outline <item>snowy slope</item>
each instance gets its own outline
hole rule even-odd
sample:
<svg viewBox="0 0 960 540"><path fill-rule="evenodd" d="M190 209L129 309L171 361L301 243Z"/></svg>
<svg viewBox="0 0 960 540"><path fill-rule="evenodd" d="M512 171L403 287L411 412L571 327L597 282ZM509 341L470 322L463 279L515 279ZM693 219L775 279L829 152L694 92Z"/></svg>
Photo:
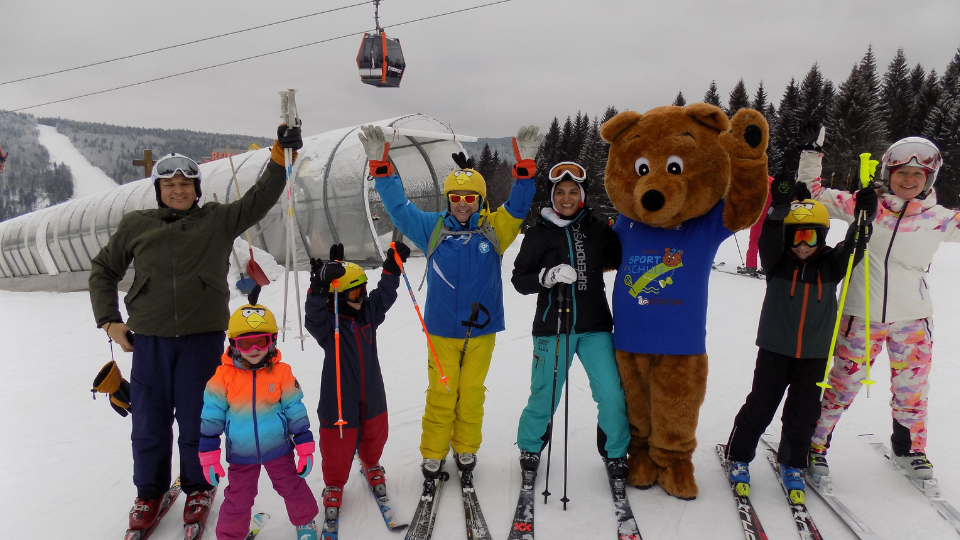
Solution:
<svg viewBox="0 0 960 540"><path fill-rule="evenodd" d="M38 125L39 141L47 150L50 155L51 162L65 164L70 167L74 182L74 198L80 197L117 187L117 183L109 177L99 168L92 165L73 145L68 137L58 133L55 127L43 125Z"/></svg>
<svg viewBox="0 0 960 540"><path fill-rule="evenodd" d="M3 538L68 539L118 539L125 528L126 514L134 497L128 420L115 415L104 398L90 400L90 382L111 355L103 332L95 329L87 293L0 293L0 303L6 312L2 333L9 341L5 357L3 401L10 406L0 414L0 456L6 485L0 494L0 505L5 511ZM725 441L735 415L749 391L756 352L754 340L764 285L761 281L714 272L711 282L708 346L711 363L707 397L701 413L695 461L700 497L689 503L669 497L659 488L628 491L644 539L743 538L726 479L718 466L714 444ZM830 454L838 495L884 539L955 538L955 533L904 478L858 440L858 433L873 432L887 438L890 429L889 394L881 368L871 398L862 395L838 426ZM520 296L506 285L507 330L500 335L487 383L485 436L477 471L477 491L495 539L506 538L520 484L515 437L518 419L528 395L531 350L530 325L536 298ZM380 332L381 358L390 408L391 433L383 457L391 493L404 520L411 517L421 484L418 447L425 386L425 343L406 291L402 291ZM575 362L571 374L568 510L562 512L562 408L558 417L550 503L537 502L536 529L540 539L615 538L615 520L608 486L595 444L595 409L583 369ZM960 348L960 311L952 306L960 293L960 283L950 277L960 258L959 247L945 244L935 260L931 274L938 307L936 357L931 396L929 453L946 497L960 506L960 463L956 459L960 436L953 428L960 419L960 396L951 390L960 382L960 369L952 352ZM387 531L361 478L354 472L344 494L341 539L400 539L403 535ZM756 460L753 469L755 502L770 538L796 538L796 532L775 477L764 460ZM290 333L280 348L303 387L314 427L323 352L308 338L304 353ZM263 474L255 510L270 512L273 518L261 534L262 540L284 540L294 536L280 500ZM464 539L463 515L455 482L445 491L434 538ZM813 493L808 504L825 538L854 538ZM158 540L179 538L182 498L154 535ZM282 280L265 290L260 300L282 317ZM718 259L735 266L739 260L733 239L722 246ZM418 283L424 267L422 258L409 261L410 280ZM507 284L519 241L505 255L504 279ZM323 485L319 466L307 480L318 497ZM129 376L131 356L113 348L124 374ZM543 466L536 490L542 492L545 470ZM306 289L307 273L300 274L300 283ZM371 271L371 282L376 283L380 271ZM770 429L779 436L779 420ZM287 315L296 327L296 312ZM843 233L834 229L834 241Z"/></svg>

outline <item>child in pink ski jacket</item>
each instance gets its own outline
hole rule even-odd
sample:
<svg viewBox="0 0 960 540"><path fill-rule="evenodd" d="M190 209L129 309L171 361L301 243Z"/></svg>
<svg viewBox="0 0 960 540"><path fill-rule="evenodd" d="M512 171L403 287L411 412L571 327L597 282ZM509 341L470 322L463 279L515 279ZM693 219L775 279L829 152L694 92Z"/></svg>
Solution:
<svg viewBox="0 0 960 540"><path fill-rule="evenodd" d="M933 186L942 161L939 150L928 139L909 137L893 144L881 158L879 204L869 244L870 336L870 359L871 365L885 343L890 360L893 430L891 441L897 464L914 478L932 479L932 466L925 454L927 435L926 420L933 337L933 308L927 275L933 257L941 242L960 242L960 214L937 204ZM860 264L852 272L836 345L836 357L821 405L821 414L812 441L810 474L829 475L825 456L833 430L841 415L851 404L866 376L864 361L866 332L865 323L866 295L864 279L865 264ZM805 150L801 155L798 179L807 183L814 198L825 204L832 218L855 222L853 195L846 191L822 187L820 179L822 152ZM883 372L872 371L872 378Z"/></svg>

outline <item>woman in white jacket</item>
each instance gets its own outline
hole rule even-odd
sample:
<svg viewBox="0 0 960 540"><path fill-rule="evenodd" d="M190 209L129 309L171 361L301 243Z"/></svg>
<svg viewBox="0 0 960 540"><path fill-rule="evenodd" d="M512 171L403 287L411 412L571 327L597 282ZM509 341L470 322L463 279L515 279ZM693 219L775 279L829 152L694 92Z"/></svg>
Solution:
<svg viewBox="0 0 960 540"><path fill-rule="evenodd" d="M932 466L925 454L928 381L932 358L933 309L926 275L934 254L942 241L960 242L960 214L937 204L933 186L943 159L935 145L924 138L910 137L894 143L886 152L881 161L879 206L869 244L871 366L885 342L890 360L893 428L891 443L898 464L914 478L932 479ZM833 430L841 415L851 404L865 378L865 308L864 265L860 264L852 272L836 346L836 357L821 405L821 414L812 441L810 473L817 475L829 474L825 456ZM847 191L823 188L820 177L822 153L805 151L801 154L799 178L809 186L814 198L826 205L832 218L854 222L855 196Z"/></svg>

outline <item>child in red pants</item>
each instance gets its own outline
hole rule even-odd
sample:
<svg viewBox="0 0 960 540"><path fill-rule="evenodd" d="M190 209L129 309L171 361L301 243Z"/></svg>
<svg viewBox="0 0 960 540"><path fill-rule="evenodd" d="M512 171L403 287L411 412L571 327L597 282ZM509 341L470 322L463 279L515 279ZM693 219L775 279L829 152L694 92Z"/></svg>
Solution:
<svg viewBox="0 0 960 540"><path fill-rule="evenodd" d="M388 434L388 421L386 397L377 352L376 328L385 321L386 313L396 300L400 273L393 247L388 251L379 283L367 296L367 275L357 264L343 262L343 245L337 244L331 248L329 261L323 263L312 258L310 290L306 302L305 326L323 348L325 354L318 411L321 424L319 433L324 483L323 500L326 530L334 530L342 502L343 487L347 481L354 454L358 454L368 483L378 498L386 497L384 470L379 462ZM405 261L411 250L398 241L395 245L401 261ZM335 336L335 324L339 324L339 352ZM336 294L338 317L334 312L334 290ZM345 424L337 425L342 418Z"/></svg>
<svg viewBox="0 0 960 540"><path fill-rule="evenodd" d="M312 468L315 446L306 410L302 403L303 393L288 364L283 363L276 345L278 327L274 315L265 307L256 303L259 286L251 296L250 304L242 306L230 317L228 329L229 346L222 357L222 364L206 385L201 420L200 462L207 481L216 486L225 473L221 463L220 437L227 427L227 461L229 465L229 481L220 510L216 533L218 540L243 540L247 535L261 467L265 468L275 489L284 499L289 519L297 527L297 540L317 540L318 532L314 519L319 511L315 497L304 479ZM294 450L299 458L299 464L294 463Z"/></svg>

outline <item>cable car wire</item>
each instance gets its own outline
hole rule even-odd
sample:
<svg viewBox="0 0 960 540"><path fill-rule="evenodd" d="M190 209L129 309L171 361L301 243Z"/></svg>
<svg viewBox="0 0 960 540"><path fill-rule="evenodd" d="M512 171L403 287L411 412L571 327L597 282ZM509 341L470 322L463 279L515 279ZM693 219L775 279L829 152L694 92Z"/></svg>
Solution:
<svg viewBox="0 0 960 540"><path fill-rule="evenodd" d="M268 27L285 23L329 13L370 4L370 0L360 3L343 6L305 15L248 28L234 31L151 50L78 66L8 81L0 82L0 86L35 79L82 69L137 57L198 43Z"/></svg>
<svg viewBox="0 0 960 540"><path fill-rule="evenodd" d="M372 31L367 30L359 32L354 32L335 37L265 53L195 69L103 90L20 108L7 110L7 112L17 112L92 96L159 81L233 64L320 44L341 39L355 37L359 34ZM493 2L411 20L384 26L382 28L391 28L446 16L509 2L514 0L499 0Z"/></svg>

